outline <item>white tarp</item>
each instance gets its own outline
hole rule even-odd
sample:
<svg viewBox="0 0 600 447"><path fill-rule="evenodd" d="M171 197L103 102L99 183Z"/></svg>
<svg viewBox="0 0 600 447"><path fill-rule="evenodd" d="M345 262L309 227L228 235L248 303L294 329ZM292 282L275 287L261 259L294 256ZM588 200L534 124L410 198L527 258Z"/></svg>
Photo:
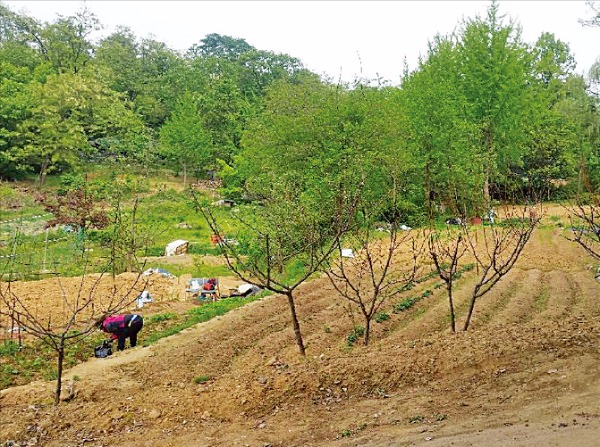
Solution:
<svg viewBox="0 0 600 447"><path fill-rule="evenodd" d="M166 246L165 251L165 256L172 256L178 254L178 249L182 249L183 247L188 245L188 241L184 240L176 240L171 242ZM188 250L186 249L181 252L185 252Z"/></svg>
<svg viewBox="0 0 600 447"><path fill-rule="evenodd" d="M341 252L341 256L344 257L350 258L354 258L354 254L352 249L342 249Z"/></svg>
<svg viewBox="0 0 600 447"><path fill-rule="evenodd" d="M144 290L136 300L137 304L137 308L141 308L144 307L144 304L153 302L153 300L150 294L147 290Z"/></svg>

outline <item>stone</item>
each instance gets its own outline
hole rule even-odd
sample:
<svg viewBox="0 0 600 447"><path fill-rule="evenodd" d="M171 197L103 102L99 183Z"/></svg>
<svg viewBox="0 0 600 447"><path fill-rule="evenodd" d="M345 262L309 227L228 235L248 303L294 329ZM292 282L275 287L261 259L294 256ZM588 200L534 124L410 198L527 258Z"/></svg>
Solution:
<svg viewBox="0 0 600 447"><path fill-rule="evenodd" d="M278 363L277 357L273 357L265 364L268 366L272 366Z"/></svg>
<svg viewBox="0 0 600 447"><path fill-rule="evenodd" d="M148 414L148 417L152 419L157 419L161 417L161 411L156 409L152 409Z"/></svg>

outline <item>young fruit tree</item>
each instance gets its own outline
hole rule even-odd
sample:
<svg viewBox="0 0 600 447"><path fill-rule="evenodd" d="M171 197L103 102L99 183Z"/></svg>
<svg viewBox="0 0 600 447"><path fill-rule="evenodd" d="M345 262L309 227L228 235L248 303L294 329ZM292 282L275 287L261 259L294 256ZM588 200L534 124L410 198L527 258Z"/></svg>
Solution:
<svg viewBox="0 0 600 447"><path fill-rule="evenodd" d="M351 226L356 210L358 192L354 194L339 193L333 209L319 209L302 200L301 196L285 193L285 189L274 188L272 196L264 205L237 209L230 215L236 223L239 232L234 239L228 238L222 221L217 217L210 204L200 202L198 197L194 194L196 204L219 243L220 250L230 270L241 280L286 297L290 312L295 339L300 354L305 357L305 348L295 302L297 288L318 271L325 260L338 248L341 239Z"/></svg>
<svg viewBox="0 0 600 447"><path fill-rule="evenodd" d="M336 253L328 258L324 264L324 270L331 283L340 296L357 307L364 320L364 346L369 344L372 320L388 300L403 291L407 285L411 284L418 272L424 245L423 238L419 238L413 230L401 224L401 217L395 202L388 222L377 222L376 217L381 214L365 208L365 203L361 204L356 223L338 243ZM342 246L353 248L346 252Z"/></svg>
<svg viewBox="0 0 600 447"><path fill-rule="evenodd" d="M443 230L431 230L429 236L429 244L430 254L437 272L446 285L450 309L451 324L452 332L456 331L455 305L453 301L453 285L457 277L459 263L466 253L468 258L475 261L477 279L470 293L466 318L462 330L467 331L471 322L477 300L485 295L505 276L511 271L531 237L534 230L540 221L540 217L534 208L523 208L519 210L515 209L504 211L502 220L482 226L476 225L470 226L462 222L458 229L445 229L446 235L442 235Z"/></svg>
<svg viewBox="0 0 600 447"><path fill-rule="evenodd" d="M427 237L428 241L429 254L432 260L437 273L444 283L446 288L449 306L451 328L452 332L456 332L456 314L453 293L455 280L458 278L459 262L466 252L467 248L461 231L448 226L447 231L431 231Z"/></svg>
<svg viewBox="0 0 600 447"><path fill-rule="evenodd" d="M15 237L13 254L0 273L0 316L6 317L11 327L19 333L23 330L49 347L56 353L57 367L54 401L57 405L61 399L62 378L65 356L68 348L88 336L96 328L95 324L101 316L118 312L131 305L147 286L140 281L142 269L138 268L138 274L127 281L117 281L115 266L123 263L123 253L116 250L109 251L101 273L90 273L92 266L98 259L92 259L89 251L82 251L75 261L83 268L78 287L70 289L64 285L65 281L61 279L60 272L54 272L55 282L51 290L56 296L37 295L30 288L24 289L21 284L15 282L16 274L21 272L24 267L16 261L31 249L25 242L19 245L18 241L27 238ZM89 216L95 216L95 210L88 200L79 201L86 196L76 191L72 202L68 202L75 217L79 216L81 220L72 220L65 214L58 213L70 222L89 228L89 222L97 222ZM114 232L118 233L120 228L125 228L134 236L138 231L134 213L128 217L121 208L117 208L113 217ZM109 217L102 211L102 222L109 221ZM127 241L115 238L116 243L126 244ZM79 210L76 205L82 203L86 206ZM60 303L55 307L51 305L55 303Z"/></svg>
<svg viewBox="0 0 600 447"><path fill-rule="evenodd" d="M132 304L144 286L139 284L140 275L132 282L124 286L118 286L114 276L84 272L76 291L71 292L64 287L60 277L56 277L55 291L58 296L49 298L54 302L58 300L62 306L62 311L57 314L48 313L49 303L35 302L39 300L43 301L44 297L32 297L17 289L12 281L0 281L0 315L7 318L12 326L11 329L22 331L41 341L56 353L56 386L54 396L55 405L60 402L62 386L62 378L65 355L68 347L75 344L92 333L96 329L95 322L103 315L115 313ZM107 280L111 284L106 286Z"/></svg>
<svg viewBox="0 0 600 447"><path fill-rule="evenodd" d="M506 210L501 221L488 227L483 225L482 228L463 226L463 235L471 256L475 259L478 278L471 294L468 311L463 330L467 331L469 327L477 300L489 292L514 266L529 241L534 230L540 222L541 216L534 208L525 208L519 209Z"/></svg>
<svg viewBox="0 0 600 447"><path fill-rule="evenodd" d="M600 203L597 198L590 203L585 203L580 199L573 205L569 209L572 236L568 239L578 244L589 254L597 260L600 260Z"/></svg>

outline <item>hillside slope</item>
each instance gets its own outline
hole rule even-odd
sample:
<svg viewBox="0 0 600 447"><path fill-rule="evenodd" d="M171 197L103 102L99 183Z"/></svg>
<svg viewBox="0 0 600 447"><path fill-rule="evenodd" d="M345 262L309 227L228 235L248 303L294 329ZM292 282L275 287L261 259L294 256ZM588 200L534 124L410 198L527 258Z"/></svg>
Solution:
<svg viewBox="0 0 600 447"><path fill-rule="evenodd" d="M148 347L118 353L107 359L93 359L66 372L67 381L78 375L73 385L74 397L57 408L49 404L54 383L41 382L5 390L0 395L0 441L13 440L48 446L86 445L95 446L365 446L452 445L566 445L593 446L600 437L600 287L593 277L592 262L577 246L564 239L557 230L538 230L516 268L488 295L479 301L470 332L453 334L448 329L447 306L442 289L384 323L375 325L372 346L345 348L345 338L352 326L343 303L323 278L314 281L302 288L297 305L307 346L307 358L300 358L296 351L285 300L275 295L255 302ZM466 292L476 273L471 272L462 278L456 294L461 319L465 315ZM210 380L197 384L193 379L204 375Z"/></svg>

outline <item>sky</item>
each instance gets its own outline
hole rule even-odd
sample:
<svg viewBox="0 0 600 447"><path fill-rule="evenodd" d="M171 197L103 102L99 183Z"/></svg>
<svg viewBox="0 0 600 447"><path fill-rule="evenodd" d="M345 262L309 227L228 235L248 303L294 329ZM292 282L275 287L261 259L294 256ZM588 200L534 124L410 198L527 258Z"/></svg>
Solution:
<svg viewBox="0 0 600 447"><path fill-rule="evenodd" d="M489 1L283 1L185 1L101 0L41 1L0 1L13 10L24 12L38 20L50 22L56 19L58 14L66 16L81 10L85 3L105 27L96 37L107 35L119 25L127 26L140 38L151 37L165 43L172 49L184 51L212 32L244 39L257 49L289 54L300 59L306 68L337 81L351 82L356 77L373 79L379 77L395 85L399 82L405 57L410 70L417 66L419 55L426 54L428 42L437 34L447 34L459 27L462 19L485 15ZM577 63L576 72L586 74L600 55L600 28L583 27L577 20L591 17L591 11L584 1L555 1L499 0L500 13L516 21L522 28L522 40L533 45L542 32L553 32L556 37L569 45Z"/></svg>

